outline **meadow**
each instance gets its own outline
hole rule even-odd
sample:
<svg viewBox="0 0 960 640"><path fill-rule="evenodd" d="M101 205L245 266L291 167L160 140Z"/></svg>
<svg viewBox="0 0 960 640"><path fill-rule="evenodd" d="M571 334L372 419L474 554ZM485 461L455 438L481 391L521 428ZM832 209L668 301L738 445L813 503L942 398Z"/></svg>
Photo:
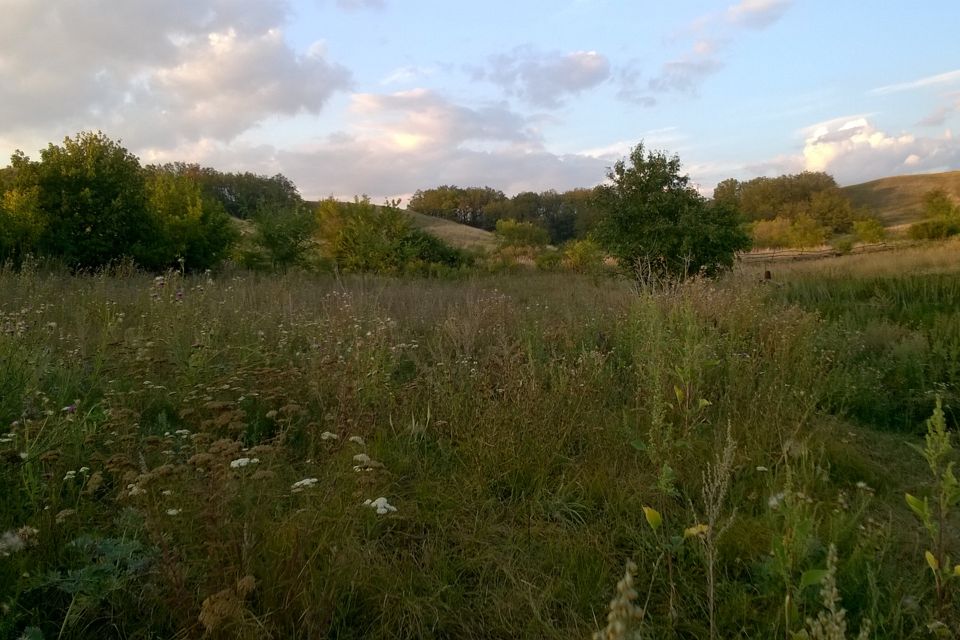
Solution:
<svg viewBox="0 0 960 640"><path fill-rule="evenodd" d="M694 281L652 292L608 276L529 272L438 280L233 271L156 277L129 270L77 276L33 266L0 275L0 638L588 638L855 638L955 637L960 619L950 554L959 557L945 464L953 457L932 415L955 428L960 400L960 242L881 254L741 268L718 281Z"/></svg>

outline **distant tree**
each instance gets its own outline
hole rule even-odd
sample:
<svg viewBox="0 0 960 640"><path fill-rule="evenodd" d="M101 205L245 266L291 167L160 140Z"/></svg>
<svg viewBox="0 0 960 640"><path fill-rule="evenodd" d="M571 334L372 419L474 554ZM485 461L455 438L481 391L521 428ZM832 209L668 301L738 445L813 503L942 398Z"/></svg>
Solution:
<svg viewBox="0 0 960 640"><path fill-rule="evenodd" d="M887 233L885 228L879 220L873 217L867 217L853 222L853 230L856 237L860 242L869 243L877 243L882 242L886 239Z"/></svg>
<svg viewBox="0 0 960 640"><path fill-rule="evenodd" d="M317 228L317 219L315 213L303 203L285 204L277 202L263 202L259 206L252 219L255 227L254 242L264 253L269 265L275 269L284 269L305 263L310 249L314 242L314 234Z"/></svg>
<svg viewBox="0 0 960 640"><path fill-rule="evenodd" d="M595 232L597 240L626 267L637 269L654 277L687 277L701 273L711 276L732 267L736 253L750 247L750 237L742 230L736 209L726 203L709 202L690 185L689 177L680 173L681 164L677 156L669 157L663 152L646 152L642 143L634 148L626 160L619 160L607 174L611 183L597 188L597 204L604 213Z"/></svg>
<svg viewBox="0 0 960 640"><path fill-rule="evenodd" d="M821 225L837 233L846 233L852 229L854 218L854 208L849 199L835 186L812 193L809 199L809 215Z"/></svg>
<svg viewBox="0 0 960 640"><path fill-rule="evenodd" d="M925 214L930 218L950 218L957 214L960 209L954 203L946 191L942 189L935 189L927 192L923 195L923 204Z"/></svg>
<svg viewBox="0 0 960 640"><path fill-rule="evenodd" d="M713 199L715 202L722 203L733 206L739 209L741 205L742 187L740 181L730 178L717 184L714 190Z"/></svg>
<svg viewBox="0 0 960 640"><path fill-rule="evenodd" d="M463 188L447 185L434 188L416 191L408 203L408 208L420 213L454 221L478 228L493 230L497 218L492 219L484 213L489 205L507 200L503 192L489 187L475 187Z"/></svg>
<svg viewBox="0 0 960 640"><path fill-rule="evenodd" d="M502 245L509 246L517 246L540 247L545 246L549 241L549 234L545 229L531 222L520 222L510 219L502 219L497 221L495 234Z"/></svg>
<svg viewBox="0 0 960 640"><path fill-rule="evenodd" d="M147 211L145 180L138 159L124 148L101 133L83 132L72 138L66 138L62 145L51 144L41 152L41 159L32 170L38 189L38 207L44 218L44 229L39 244L44 253L61 258L67 265L77 268L92 268L104 265L124 257L133 257L153 235L152 221Z"/></svg>
<svg viewBox="0 0 960 640"><path fill-rule="evenodd" d="M236 228L221 204L211 197L203 194L199 180L195 174L172 172L160 167L148 167L146 171L147 207L153 220L152 225L156 234L152 241L146 244L138 257L140 262L146 266L159 269L179 264L189 270L201 270L214 267L224 259L238 236Z"/></svg>

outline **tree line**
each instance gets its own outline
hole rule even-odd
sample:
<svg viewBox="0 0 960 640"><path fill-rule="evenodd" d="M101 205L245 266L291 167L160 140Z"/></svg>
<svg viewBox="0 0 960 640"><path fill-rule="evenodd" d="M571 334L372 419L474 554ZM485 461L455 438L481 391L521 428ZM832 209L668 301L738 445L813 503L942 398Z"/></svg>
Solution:
<svg viewBox="0 0 960 640"><path fill-rule="evenodd" d="M194 164L178 163L142 166L136 156L100 132L82 132L58 145L51 143L34 161L18 150L0 174L0 264L19 265L29 256L53 259L74 270L92 270L129 259L143 269L158 271L170 268L195 271L214 268L229 257L244 267L259 269L282 269L293 266L338 268L347 271L411 272L463 267L469 262L467 255L412 227L408 218L397 209L398 201L378 208L362 197L353 203L305 202L292 181L282 175L266 176L249 173L227 173Z"/></svg>
<svg viewBox="0 0 960 640"><path fill-rule="evenodd" d="M521 192L509 198L501 191L488 187L460 187L453 185L443 185L438 187L416 190L407 207L417 212L489 231L495 231L499 221L511 220L520 223L530 223L546 231L550 244L559 245L569 240L586 238L594 228L601 214L601 209L596 205L595 190L583 188L559 193L553 190L536 193L531 191Z"/></svg>

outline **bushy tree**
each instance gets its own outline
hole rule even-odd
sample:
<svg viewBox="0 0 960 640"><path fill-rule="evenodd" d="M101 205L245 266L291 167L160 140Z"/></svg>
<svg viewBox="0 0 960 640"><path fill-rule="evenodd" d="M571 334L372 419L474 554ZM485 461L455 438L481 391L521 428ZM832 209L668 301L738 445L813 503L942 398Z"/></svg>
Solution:
<svg viewBox="0 0 960 640"><path fill-rule="evenodd" d="M732 267L736 253L750 247L750 239L741 227L737 211L727 203L708 201L690 185L689 177L680 173L680 158L657 151L647 152L642 143L634 147L627 159L618 161L607 174L610 182L597 188L597 205L604 211L595 233L600 244L624 266L655 277L686 277L700 273L711 276Z"/></svg>
<svg viewBox="0 0 960 640"><path fill-rule="evenodd" d="M511 219L502 219L497 221L495 233L500 243L509 246L520 246L541 247L546 245L550 239L549 234L546 230L531 222L521 222Z"/></svg>
<svg viewBox="0 0 960 640"><path fill-rule="evenodd" d="M310 248L313 244L317 221L315 213L304 204L282 205L275 203L262 203L253 218L255 228L254 241L263 252L269 265L276 269L284 269L305 263Z"/></svg>
<svg viewBox="0 0 960 640"><path fill-rule="evenodd" d="M133 257L154 234L151 217L147 213L145 180L138 159L124 148L101 133L83 132L72 138L66 138L62 145L51 144L41 152L41 160L28 171L35 181L38 192L38 207L44 219L44 231L38 243L43 253L60 258L69 266L75 268L95 268L125 257Z"/></svg>
<svg viewBox="0 0 960 640"><path fill-rule="evenodd" d="M238 235L233 222L218 201L203 194L200 183L196 176L186 173L173 172L160 167L149 167L146 173L147 206L156 235L140 252L139 260L144 266L161 269L178 263L189 270L201 270L211 268L220 263L226 256Z"/></svg>
<svg viewBox="0 0 960 640"><path fill-rule="evenodd" d="M953 201L945 190L941 189L933 189L924 194L922 199L925 214L930 218L949 218L957 216L960 209Z"/></svg>

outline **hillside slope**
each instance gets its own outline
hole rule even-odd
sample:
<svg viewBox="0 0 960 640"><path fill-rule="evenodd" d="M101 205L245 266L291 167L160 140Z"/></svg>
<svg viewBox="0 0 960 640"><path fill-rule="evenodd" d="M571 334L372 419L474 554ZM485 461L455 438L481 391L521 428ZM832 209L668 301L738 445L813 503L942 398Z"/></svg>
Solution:
<svg viewBox="0 0 960 640"><path fill-rule="evenodd" d="M848 196L855 206L868 208L888 227L907 224L923 219L922 200L923 195L932 189L942 189L951 195L956 201L960 203L960 170L942 173L898 176L884 178L842 188L843 192Z"/></svg>
<svg viewBox="0 0 960 640"><path fill-rule="evenodd" d="M495 248L496 242L494 234L484 230L447 220L426 215L408 209L402 211L409 216L416 227L438 237L451 245L465 249L474 249L478 248L491 249Z"/></svg>

